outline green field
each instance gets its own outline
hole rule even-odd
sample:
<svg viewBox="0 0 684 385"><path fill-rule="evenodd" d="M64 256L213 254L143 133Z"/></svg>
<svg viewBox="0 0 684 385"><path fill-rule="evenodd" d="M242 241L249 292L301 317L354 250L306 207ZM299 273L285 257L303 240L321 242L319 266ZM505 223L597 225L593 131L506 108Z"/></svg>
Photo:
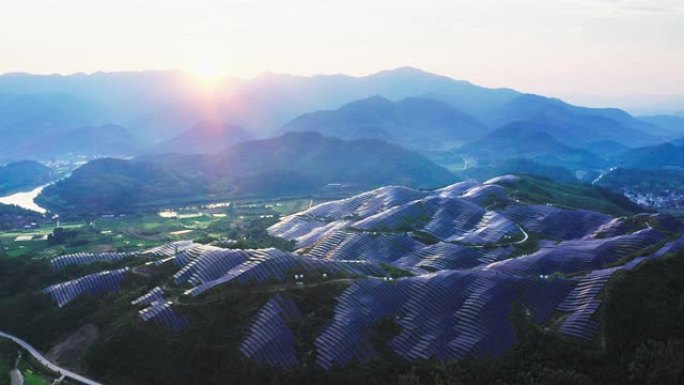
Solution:
<svg viewBox="0 0 684 385"><path fill-rule="evenodd" d="M302 199L253 202L236 202L227 207L200 206L176 209L177 217L162 217L159 212L145 212L120 216L104 216L72 219L61 222L60 227L78 232L77 238L69 244L57 245L49 245L45 237L53 232L57 222L52 222L35 229L0 232L0 255L15 258L45 259L68 253L82 252L125 251L157 246L172 241L187 239L214 240L230 238L231 231L246 226L252 219L269 219L298 212L321 202L320 200Z"/></svg>

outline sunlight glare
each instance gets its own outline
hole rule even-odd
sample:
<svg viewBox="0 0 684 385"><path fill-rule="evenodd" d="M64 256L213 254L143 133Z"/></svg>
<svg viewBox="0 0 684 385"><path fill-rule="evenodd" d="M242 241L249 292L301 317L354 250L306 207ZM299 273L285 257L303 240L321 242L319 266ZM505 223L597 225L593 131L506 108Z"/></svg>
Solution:
<svg viewBox="0 0 684 385"><path fill-rule="evenodd" d="M208 63L200 63L193 68L191 72L193 76L204 83L214 83L222 79L226 74L216 66Z"/></svg>

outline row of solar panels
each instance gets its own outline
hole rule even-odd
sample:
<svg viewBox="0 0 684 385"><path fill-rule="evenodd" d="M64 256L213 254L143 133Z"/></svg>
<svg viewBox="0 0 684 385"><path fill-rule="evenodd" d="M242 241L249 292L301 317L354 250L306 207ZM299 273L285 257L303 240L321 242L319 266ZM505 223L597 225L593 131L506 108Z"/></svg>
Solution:
<svg viewBox="0 0 684 385"><path fill-rule="evenodd" d="M43 290L44 293L49 295L56 304L60 307L64 306L83 294L98 294L111 291L118 291L125 276L128 271L128 267L111 271L104 271L50 286Z"/></svg>
<svg viewBox="0 0 684 385"><path fill-rule="evenodd" d="M676 242L667 245L651 256L637 258L621 266L593 271L579 279L567 279L508 272L494 265L486 269L448 270L400 279L392 283L375 279L358 280L338 297L334 315L315 341L317 365L326 369L336 366L345 366L353 362L365 363L379 356L370 342L374 326L383 319L391 319L400 326L400 332L387 344L396 354L408 360L436 358L442 360L462 359L466 357L499 357L516 343L516 336L509 317L514 304L521 304L535 323L544 323L558 310L572 313L561 324L559 332L579 338L591 339L599 327L592 318L600 303L597 298L607 281L615 271L633 268L646 259L684 248L684 238ZM260 335L263 342L260 349L265 349L268 341L278 340L278 348L267 358L255 358L258 362L286 368L296 364L298 358L292 355L294 343L286 322L275 322L266 312L256 317L269 319L253 323L251 330L252 342ZM635 238L655 242L660 238L648 237L649 229ZM250 350L250 357L256 357L261 350ZM274 321L278 326L270 330Z"/></svg>
<svg viewBox="0 0 684 385"><path fill-rule="evenodd" d="M72 265L86 265L98 262L112 262L122 260L137 255L137 253L131 252L106 252L102 253L78 253L63 255L50 260L53 269L60 270Z"/></svg>

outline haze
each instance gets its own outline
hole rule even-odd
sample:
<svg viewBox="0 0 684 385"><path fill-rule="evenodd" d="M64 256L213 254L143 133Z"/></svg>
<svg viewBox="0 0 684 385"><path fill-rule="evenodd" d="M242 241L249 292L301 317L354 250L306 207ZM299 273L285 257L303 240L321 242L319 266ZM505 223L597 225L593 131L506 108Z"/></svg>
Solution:
<svg viewBox="0 0 684 385"><path fill-rule="evenodd" d="M676 110L684 103L684 5L682 1L531 0L508 2L490 0L426 1L352 0L312 1L308 0L216 1L144 1L40 0L5 4L0 15L0 72L62 73L160 69L176 69L250 77L265 71L299 74L326 73L366 74L383 69L408 65L493 87L506 87L561 97L571 102L594 106L619 106L636 112Z"/></svg>

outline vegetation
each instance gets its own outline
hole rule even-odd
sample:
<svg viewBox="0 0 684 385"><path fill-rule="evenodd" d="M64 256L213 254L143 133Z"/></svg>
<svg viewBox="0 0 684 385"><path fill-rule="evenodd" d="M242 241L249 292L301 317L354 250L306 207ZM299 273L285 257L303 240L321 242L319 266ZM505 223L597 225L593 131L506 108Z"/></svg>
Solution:
<svg viewBox="0 0 684 385"><path fill-rule="evenodd" d="M529 159L519 158L514 158L498 162L494 162L486 166L480 166L464 169L459 171L455 171L456 174L464 179L471 178L482 181L498 176L509 174L520 174L533 175L547 178L559 182L564 182L568 183L577 182L575 176L567 169L563 167L546 165Z"/></svg>
<svg viewBox="0 0 684 385"><path fill-rule="evenodd" d="M586 209L601 212L615 216L621 216L632 215L644 211L644 209L623 196L601 187L591 185L571 183L558 183L545 178L527 175L522 177L521 181L506 186L512 197L528 204L551 204L559 207L571 209Z"/></svg>
<svg viewBox="0 0 684 385"><path fill-rule="evenodd" d="M650 146L640 147L623 153L613 159L614 163L623 167L647 169L657 169L665 167L680 167L684 166L684 147L681 143L671 142Z"/></svg>
<svg viewBox="0 0 684 385"><path fill-rule="evenodd" d="M31 189L49 182L53 176L53 171L49 168L37 162L31 161L23 161L12 163L0 167L0 196L8 195L15 192Z"/></svg>
<svg viewBox="0 0 684 385"><path fill-rule="evenodd" d="M633 192L662 194L665 192L674 192L680 194L684 193L684 170L679 168L655 169L636 169L618 168L605 174L599 181L600 185L615 191L619 191L626 189Z"/></svg>
<svg viewBox="0 0 684 385"><path fill-rule="evenodd" d="M97 213L130 212L139 209L240 197L255 198L294 197L327 194L340 194L340 188L351 186L355 191L390 184L398 184L424 188L444 186L456 180L451 173L418 154L378 140L365 140L347 141L325 137L315 133L290 133L278 138L246 142L235 146L217 155L161 155L133 160L101 159L93 161L74 171L72 176L46 189L37 199L40 204L57 212ZM342 185L331 189L327 184Z"/></svg>
<svg viewBox="0 0 684 385"><path fill-rule="evenodd" d="M8 205L0 203L0 230L7 230L15 228L19 228L32 223L39 223L44 221L43 215L35 212L24 209L14 205Z"/></svg>

